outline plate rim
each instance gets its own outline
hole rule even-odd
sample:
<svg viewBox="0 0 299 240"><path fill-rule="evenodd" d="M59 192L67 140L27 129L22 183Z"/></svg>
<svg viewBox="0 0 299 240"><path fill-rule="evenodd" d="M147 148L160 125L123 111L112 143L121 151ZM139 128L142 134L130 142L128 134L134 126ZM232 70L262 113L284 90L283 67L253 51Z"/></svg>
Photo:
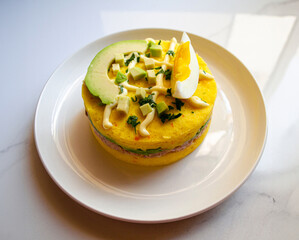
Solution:
<svg viewBox="0 0 299 240"><path fill-rule="evenodd" d="M244 184L249 177L254 171L258 164L261 158L264 151L267 140L268 132L268 122L266 106L264 96L257 82L251 73L241 60L239 59L232 53L220 45L204 37L198 35L194 33L188 32L189 36L198 37L204 40L220 49L233 57L244 69L249 74L253 81L257 89L263 104L262 106L265 117L263 137L262 146L260 147L258 156L253 165L251 169L248 169L247 174L243 176L242 180L224 196L220 200L213 203L208 207L194 212L193 213L174 218L166 218L158 220L150 220L130 219L103 212L93 208L74 196L65 189L61 184L55 177L48 168L40 150L38 139L37 120L42 99L46 89L50 81L55 74L71 59L77 54L85 48L96 43L98 41L102 40L106 38L111 38L118 35L124 34L128 34L132 32L145 31L149 30L154 31L164 31L183 32L183 30L167 28L134 28L105 35L85 45L76 51L69 57L66 58L62 63L58 65L44 85L39 97L38 104L37 102L36 109L34 119L34 138L37 151L42 163L48 174L55 183L61 190L73 200L83 206L92 211L113 219L129 222L138 223L161 223L177 221L195 216L202 213L207 211L217 206L223 202L228 198Z"/></svg>

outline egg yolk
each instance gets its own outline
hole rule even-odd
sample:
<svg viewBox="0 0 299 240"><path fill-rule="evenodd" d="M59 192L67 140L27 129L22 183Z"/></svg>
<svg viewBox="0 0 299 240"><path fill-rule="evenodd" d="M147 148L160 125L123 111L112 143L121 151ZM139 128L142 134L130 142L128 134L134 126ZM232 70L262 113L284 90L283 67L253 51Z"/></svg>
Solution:
<svg viewBox="0 0 299 240"><path fill-rule="evenodd" d="M191 72L190 68L189 67L191 58L190 55L190 43L189 41L184 43L179 46L177 51L175 55L173 70L172 75L171 84L172 86L173 90L177 81L182 81L186 80L189 76Z"/></svg>

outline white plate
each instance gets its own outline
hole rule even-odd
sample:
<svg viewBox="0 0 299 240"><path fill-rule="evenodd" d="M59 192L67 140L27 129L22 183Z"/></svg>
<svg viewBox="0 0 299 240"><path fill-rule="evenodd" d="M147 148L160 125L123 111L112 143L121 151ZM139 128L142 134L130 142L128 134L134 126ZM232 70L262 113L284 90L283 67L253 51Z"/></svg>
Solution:
<svg viewBox="0 0 299 240"><path fill-rule="evenodd" d="M60 188L75 200L91 210L116 219L134 222L164 222L182 219L201 213L217 205L234 192L248 177L255 167L261 155L266 137L266 117L264 101L260 91L253 77L240 61L226 50L212 42L198 36L190 34L194 49L205 59L214 75L218 86L218 93L210 130L203 144L191 154L177 163L162 167L140 167L121 162L113 158L98 145L93 137L88 125L88 120L84 113L84 106L81 97L81 85L88 66L96 53L109 44L126 39L142 39L149 37L156 39L170 39L175 36L179 40L182 32L174 30L156 29L141 29L117 33L100 39L84 47L66 61L56 70L47 83L42 93L37 107L35 119L35 140L42 162L50 175Z"/></svg>

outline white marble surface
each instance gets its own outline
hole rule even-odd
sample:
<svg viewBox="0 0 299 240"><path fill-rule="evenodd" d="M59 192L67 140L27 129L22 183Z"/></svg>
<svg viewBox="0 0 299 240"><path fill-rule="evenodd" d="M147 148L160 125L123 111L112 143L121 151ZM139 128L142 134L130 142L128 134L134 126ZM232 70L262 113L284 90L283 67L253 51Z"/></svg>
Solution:
<svg viewBox="0 0 299 240"><path fill-rule="evenodd" d="M269 0L237 1L193 1L152 1L152 7L148 3L124 1L120 2L114 1L0 1L0 57L1 74L0 105L2 110L1 119L0 158L0 239L270 239L299 239L299 152L298 148L299 130L299 104L298 100L299 78L299 24L294 20L286 34L281 31L283 43L278 46L269 42L275 52L279 52L279 58L271 60L274 67L268 71L266 77L255 76L262 86L267 106L268 122L268 139L264 153L258 166L246 183L233 195L221 205L201 215L181 221L171 223L146 225L122 222L110 219L94 213L77 204L62 192L47 174L39 158L35 147L33 133L33 122L36 105L40 94L45 83L57 66L79 48L96 39L109 33L132 28L155 26L155 20L151 20L152 15L160 18L162 23L159 27L177 28L199 34L227 47L232 36L233 27L238 16L245 14L253 16L299 17L299 1L273 1ZM253 46L252 51L263 50L260 46ZM134 21L134 16L143 19L139 21Z"/></svg>

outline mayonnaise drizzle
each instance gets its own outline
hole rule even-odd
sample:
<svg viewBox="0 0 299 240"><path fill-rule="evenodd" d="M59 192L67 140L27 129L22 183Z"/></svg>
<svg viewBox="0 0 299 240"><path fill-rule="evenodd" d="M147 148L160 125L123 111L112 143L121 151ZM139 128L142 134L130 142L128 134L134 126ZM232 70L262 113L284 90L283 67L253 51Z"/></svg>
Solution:
<svg viewBox="0 0 299 240"><path fill-rule="evenodd" d="M205 70L200 70L199 73L199 78L202 79L214 79L214 77L210 74L204 71Z"/></svg>
<svg viewBox="0 0 299 240"><path fill-rule="evenodd" d="M105 106L105 108L103 118L103 127L104 129L108 129L112 127L113 125L109 120L109 119L111 112L112 109L115 108L118 102L118 98L116 101L112 103Z"/></svg>
<svg viewBox="0 0 299 240"><path fill-rule="evenodd" d="M174 65L170 63L165 61L159 61L155 59L152 58L153 61L158 65L165 65L170 68L174 67L172 66ZM149 59L149 58L143 55L140 55L140 59L143 63L144 61L144 59Z"/></svg>
<svg viewBox="0 0 299 240"><path fill-rule="evenodd" d="M135 86L128 84L127 80L126 82L125 82L120 85L123 85L123 92L117 96L116 100L112 103L105 106L103 117L103 127L104 129L108 129L112 127L114 125L109 121L112 109L116 107L118 103L118 97L122 95L122 96L126 96L128 92L128 90L132 90L130 88L130 86L135 87ZM129 69L135 66L137 62L135 57L134 61L133 59L130 63L128 67L128 69ZM126 58L127 60L133 53ZM136 56L136 52L135 54L134 52L135 56ZM128 75L128 73L125 74Z"/></svg>
<svg viewBox="0 0 299 240"><path fill-rule="evenodd" d="M148 136L150 135L146 128L152 121L154 118L156 110L154 108L153 111L148 114L147 115L143 122L140 125L139 132L141 136ZM164 87L163 84L163 76L164 74L160 73L162 74L158 74L156 80L156 86L154 86L158 89L159 87L160 89ZM177 41L174 37L173 39L172 37L169 49L173 51L175 48ZM159 91L153 91L154 95L153 94L153 99L155 102L159 94ZM166 54L165 59L164 57L164 62L169 62L169 55ZM166 64L163 64L161 68L165 71L167 67L166 68Z"/></svg>
<svg viewBox="0 0 299 240"><path fill-rule="evenodd" d="M192 96L191 98L187 99L187 102L194 107L205 107L209 106L209 104L200 99L198 96Z"/></svg>

